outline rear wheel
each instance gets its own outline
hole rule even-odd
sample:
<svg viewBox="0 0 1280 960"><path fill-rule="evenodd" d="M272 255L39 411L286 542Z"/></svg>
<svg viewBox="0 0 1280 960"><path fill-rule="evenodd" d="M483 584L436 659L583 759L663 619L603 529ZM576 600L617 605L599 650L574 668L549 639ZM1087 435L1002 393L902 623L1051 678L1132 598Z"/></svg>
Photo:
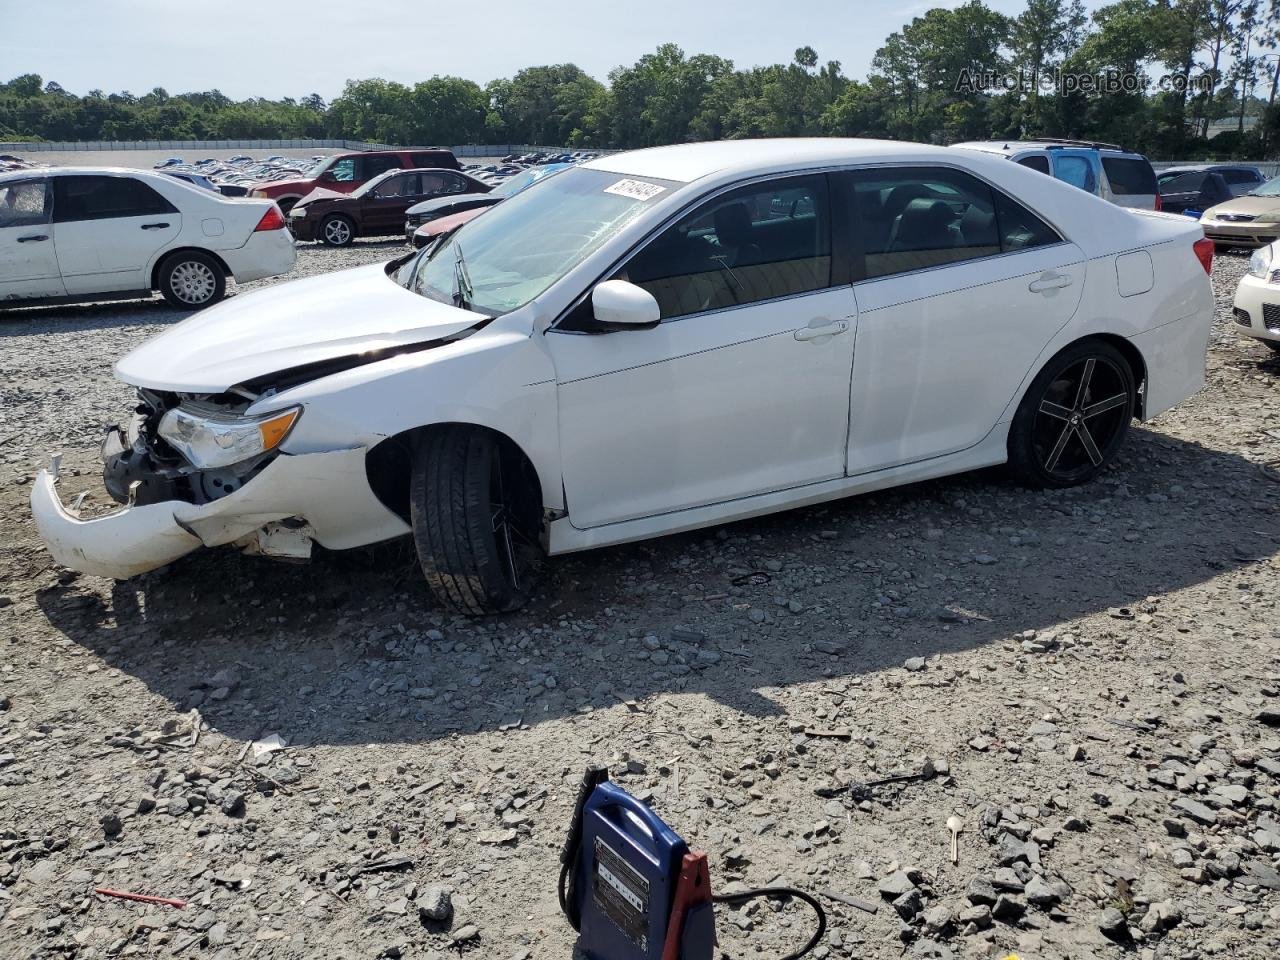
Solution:
<svg viewBox="0 0 1280 960"><path fill-rule="evenodd" d="M222 267L211 255L198 251L179 251L163 262L158 272L158 284L161 293L170 304L180 309L198 309L211 305L225 296L226 280Z"/></svg>
<svg viewBox="0 0 1280 960"><path fill-rule="evenodd" d="M1263 342L1272 352L1280 353L1280 341L1263 340Z"/></svg>
<svg viewBox="0 0 1280 960"><path fill-rule="evenodd" d="M1053 357L1032 383L1015 415L1009 435L1009 466L1019 480L1036 487L1070 487L1093 480L1114 458L1126 437L1135 407L1134 376L1124 355L1107 343L1095 340L1076 344Z"/></svg>
<svg viewBox="0 0 1280 960"><path fill-rule="evenodd" d="M355 237L355 230L353 222L345 216L334 214L327 217L322 221L320 229L320 236L323 243L332 247L345 247L350 245Z"/></svg>
<svg viewBox="0 0 1280 960"><path fill-rule="evenodd" d="M416 447L410 485L410 518L417 554L429 588L442 605L472 615L510 612L525 604L533 562L540 552L537 535L540 507L536 482L526 461L490 432L465 426L434 428L421 437Z"/></svg>

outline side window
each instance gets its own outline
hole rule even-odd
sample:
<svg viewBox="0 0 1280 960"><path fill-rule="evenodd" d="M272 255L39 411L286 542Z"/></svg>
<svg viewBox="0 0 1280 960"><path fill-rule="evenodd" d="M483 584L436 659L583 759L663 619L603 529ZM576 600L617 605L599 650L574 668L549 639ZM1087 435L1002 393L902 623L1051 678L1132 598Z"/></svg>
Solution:
<svg viewBox="0 0 1280 960"><path fill-rule="evenodd" d="M1093 194L1097 194L1097 183L1093 168L1087 159L1083 157L1071 155L1055 155L1053 165L1055 178Z"/></svg>
<svg viewBox="0 0 1280 960"><path fill-rule="evenodd" d="M858 170L853 176L854 223L855 239L865 255L865 275L869 279L936 267L1057 242L1062 238L1030 210L975 177L955 169L926 167Z"/></svg>
<svg viewBox="0 0 1280 960"><path fill-rule="evenodd" d="M855 230L865 256L866 275L869 279L994 255L1001 252L993 193L989 185L964 173L946 168L913 167L859 171L854 177L854 195L857 213Z"/></svg>
<svg viewBox="0 0 1280 960"><path fill-rule="evenodd" d="M1000 191L993 190L996 216L1001 252L1006 253L1062 242L1062 238L1056 231L1028 209Z"/></svg>
<svg viewBox="0 0 1280 960"><path fill-rule="evenodd" d="M827 288L831 281L831 233L826 176L803 176L743 187L703 204L653 240L628 263L619 276L647 289L658 300L663 320Z"/></svg>
<svg viewBox="0 0 1280 960"><path fill-rule="evenodd" d="M421 173L422 195L437 196L449 192L447 175L434 171Z"/></svg>
<svg viewBox="0 0 1280 960"><path fill-rule="evenodd" d="M333 180L340 182L350 182L355 180L356 162L356 158L352 157L347 157L337 161L330 167L328 171L332 176Z"/></svg>
<svg viewBox="0 0 1280 960"><path fill-rule="evenodd" d="M390 170L398 168L401 164L397 156L379 156L375 155L361 157L361 180L368 180Z"/></svg>
<svg viewBox="0 0 1280 960"><path fill-rule="evenodd" d="M379 198L391 198L412 195L412 188L416 186L416 177L407 175L390 177L380 183L376 189L376 193Z"/></svg>
<svg viewBox="0 0 1280 960"><path fill-rule="evenodd" d="M1254 185L1262 182L1254 172L1246 170L1234 169L1226 169L1218 171L1224 178L1227 183L1231 185Z"/></svg>
<svg viewBox="0 0 1280 960"><path fill-rule="evenodd" d="M1050 173L1049 161L1047 157L1043 155L1029 155L1016 161L1017 163L1047 175Z"/></svg>
<svg viewBox="0 0 1280 960"><path fill-rule="evenodd" d="M50 192L44 179L16 182L0 185L0 229L8 227L25 227L45 224L49 222L51 213Z"/></svg>
<svg viewBox="0 0 1280 960"><path fill-rule="evenodd" d="M466 193L468 185L464 178L450 174L444 174L444 192L451 194L457 194Z"/></svg>
<svg viewBox="0 0 1280 960"><path fill-rule="evenodd" d="M147 184L127 176L63 176L54 178L54 222L67 222L160 215L177 212L176 208Z"/></svg>
<svg viewBox="0 0 1280 960"><path fill-rule="evenodd" d="M1160 189L1162 193L1172 194L1198 191L1202 188L1207 174L1200 172L1191 172L1164 179L1160 184Z"/></svg>
<svg viewBox="0 0 1280 960"><path fill-rule="evenodd" d="M1146 159L1139 157L1125 157L1103 156L1102 164L1113 193L1118 196L1151 195L1157 193L1156 178L1153 170Z"/></svg>

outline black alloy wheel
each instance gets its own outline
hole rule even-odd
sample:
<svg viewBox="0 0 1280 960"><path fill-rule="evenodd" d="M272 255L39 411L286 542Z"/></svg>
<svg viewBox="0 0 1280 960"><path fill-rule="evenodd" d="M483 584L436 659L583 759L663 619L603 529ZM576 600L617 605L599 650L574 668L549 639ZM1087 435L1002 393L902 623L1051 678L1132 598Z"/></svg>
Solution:
<svg viewBox="0 0 1280 960"><path fill-rule="evenodd" d="M1027 392L1011 426L1009 446L1011 468L1024 482L1043 487L1070 487L1093 480L1114 458L1126 436L1135 408L1134 376L1127 361L1114 347L1101 341L1087 341L1068 348L1049 362Z"/></svg>

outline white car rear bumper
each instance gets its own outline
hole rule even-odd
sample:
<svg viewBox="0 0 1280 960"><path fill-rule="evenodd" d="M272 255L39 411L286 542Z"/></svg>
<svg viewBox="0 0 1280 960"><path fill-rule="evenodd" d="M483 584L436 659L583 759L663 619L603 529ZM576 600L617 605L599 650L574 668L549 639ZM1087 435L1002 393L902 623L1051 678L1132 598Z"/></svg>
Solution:
<svg viewBox="0 0 1280 960"><path fill-rule="evenodd" d="M236 249L219 251L238 284L264 278L282 275L291 272L296 264L296 249L292 234L286 229L254 231L243 246Z"/></svg>
<svg viewBox="0 0 1280 960"><path fill-rule="evenodd" d="M56 562L79 572L123 580L164 565L201 547L236 543L253 549L259 544L258 531L274 522L296 517L306 522L309 535L326 547L341 549L385 540L409 531L407 525L372 495L365 473L365 448L279 456L240 489L214 502L198 505L179 500L123 508L105 516L84 520L64 507L55 488L56 478L48 469L39 472L31 493L31 507L38 531Z"/></svg>
<svg viewBox="0 0 1280 960"><path fill-rule="evenodd" d="M1239 282L1234 301L1234 317L1238 332L1262 340L1280 342L1280 285L1251 275L1247 275Z"/></svg>

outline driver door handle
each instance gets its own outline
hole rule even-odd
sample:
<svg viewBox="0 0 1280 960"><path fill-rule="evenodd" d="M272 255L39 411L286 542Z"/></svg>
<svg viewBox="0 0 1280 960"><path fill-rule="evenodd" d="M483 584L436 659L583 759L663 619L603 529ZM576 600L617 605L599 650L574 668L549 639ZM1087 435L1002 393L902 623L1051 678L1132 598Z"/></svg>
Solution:
<svg viewBox="0 0 1280 960"><path fill-rule="evenodd" d="M46 241L49 239L48 235L42 234L38 234L36 235L28 235L17 238L17 242L21 243L30 242L37 242Z"/></svg>
<svg viewBox="0 0 1280 960"><path fill-rule="evenodd" d="M170 226L169 222L159 222L157 223L144 224L139 228L145 230L162 229Z"/></svg>
<svg viewBox="0 0 1280 960"><path fill-rule="evenodd" d="M846 332L850 326L848 320L840 320L817 326L810 326L802 327L794 331L794 339L802 342L835 336Z"/></svg>
<svg viewBox="0 0 1280 960"><path fill-rule="evenodd" d="M1041 277L1028 285L1028 291L1035 293L1046 293L1069 286L1073 282L1071 277L1063 274L1045 272Z"/></svg>

